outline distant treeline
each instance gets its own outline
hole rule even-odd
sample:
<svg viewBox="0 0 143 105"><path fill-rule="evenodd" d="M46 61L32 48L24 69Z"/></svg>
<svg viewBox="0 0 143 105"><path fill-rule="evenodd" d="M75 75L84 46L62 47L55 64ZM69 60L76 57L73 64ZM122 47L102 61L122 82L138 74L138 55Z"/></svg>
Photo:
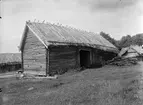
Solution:
<svg viewBox="0 0 143 105"><path fill-rule="evenodd" d="M110 36L111 35L104 33L106 32L100 32L100 36L101 35L110 42L118 48L120 49L124 47L127 47L131 45L143 45L143 33L134 35L135 36L126 35L128 36L123 36L120 40L116 40Z"/></svg>

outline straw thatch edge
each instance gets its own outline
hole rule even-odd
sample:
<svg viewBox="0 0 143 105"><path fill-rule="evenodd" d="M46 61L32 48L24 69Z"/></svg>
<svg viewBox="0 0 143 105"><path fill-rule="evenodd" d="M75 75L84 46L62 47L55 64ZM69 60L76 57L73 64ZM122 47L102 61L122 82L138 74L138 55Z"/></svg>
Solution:
<svg viewBox="0 0 143 105"><path fill-rule="evenodd" d="M116 48L104 46L95 44L83 43L77 43L67 42L63 42L51 41L47 41L49 42L49 46L54 45L54 46L63 45L68 45L81 46L86 47L84 46L88 47L95 48L106 51L117 53L119 52Z"/></svg>

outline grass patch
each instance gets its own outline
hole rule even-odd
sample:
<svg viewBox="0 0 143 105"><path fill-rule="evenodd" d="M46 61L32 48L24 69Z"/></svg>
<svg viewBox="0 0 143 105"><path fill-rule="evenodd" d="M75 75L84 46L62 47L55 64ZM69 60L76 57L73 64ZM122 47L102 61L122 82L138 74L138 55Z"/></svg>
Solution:
<svg viewBox="0 0 143 105"><path fill-rule="evenodd" d="M4 87L5 87L5 91L3 92L3 96L6 100L3 104L10 105L41 105L39 104L46 105L141 105L143 104L141 99L142 81L141 68L143 66L137 65L136 66L124 67L106 66L102 68L98 69L91 69L76 73L70 74L68 73L61 76L57 79L53 80L42 79L38 80L34 79L26 80L5 80L6 83ZM31 88L31 90L28 89Z"/></svg>

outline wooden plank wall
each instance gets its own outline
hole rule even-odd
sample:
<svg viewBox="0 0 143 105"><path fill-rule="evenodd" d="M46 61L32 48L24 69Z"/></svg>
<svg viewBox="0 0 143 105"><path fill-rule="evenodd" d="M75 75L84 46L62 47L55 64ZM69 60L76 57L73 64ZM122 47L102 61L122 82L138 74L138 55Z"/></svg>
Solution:
<svg viewBox="0 0 143 105"><path fill-rule="evenodd" d="M80 67L80 52L78 51L83 50L91 51L91 60L90 64L91 62L91 67L95 68L97 67L101 67L105 62L105 56L108 56L103 54L102 54L100 50L91 48L83 47L81 47L77 46L79 47L68 46L70 47L66 46L54 46L49 48L49 74L52 75L65 73L67 71L72 68L75 68ZM108 53L106 52L104 51L104 53ZM111 53L110 53L111 55L113 54Z"/></svg>
<svg viewBox="0 0 143 105"><path fill-rule="evenodd" d="M28 30L26 38L24 47L23 52L23 67L25 72L28 72L39 75L46 75L46 51L45 47L32 32L31 30Z"/></svg>
<svg viewBox="0 0 143 105"><path fill-rule="evenodd" d="M97 67L101 66L102 63L101 62L102 56L98 53L98 49L92 49L92 67Z"/></svg>
<svg viewBox="0 0 143 105"><path fill-rule="evenodd" d="M106 61L110 60L116 56L116 54L111 52L104 51L96 49L94 49L92 50L93 54L92 53L93 60L93 64L91 64L95 67L97 67L101 65L104 65Z"/></svg>
<svg viewBox="0 0 143 105"><path fill-rule="evenodd" d="M50 74L52 75L57 74L61 74L72 68L76 68L77 66L77 48L75 47L70 47L72 46L68 47L62 47L56 46L58 47L52 47L48 49L50 49L49 58L49 64L50 68L49 66Z"/></svg>

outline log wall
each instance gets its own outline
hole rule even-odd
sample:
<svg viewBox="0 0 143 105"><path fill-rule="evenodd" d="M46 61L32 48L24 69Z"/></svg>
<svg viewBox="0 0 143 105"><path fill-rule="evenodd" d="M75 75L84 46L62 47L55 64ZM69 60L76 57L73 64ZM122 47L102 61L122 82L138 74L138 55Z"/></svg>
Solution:
<svg viewBox="0 0 143 105"><path fill-rule="evenodd" d="M77 62L78 55L77 54L77 48L75 47L61 47L57 46L59 47L52 47L48 50L50 50L49 53L49 67L50 75L59 74L61 74L65 72L71 68L76 68L78 63Z"/></svg>
<svg viewBox="0 0 143 105"><path fill-rule="evenodd" d="M93 67L99 67L105 65L105 63L109 60L110 60L116 56L116 54L111 52L99 50L100 49L93 49L92 51L93 55L92 53L93 63L93 65L92 63Z"/></svg>
<svg viewBox="0 0 143 105"><path fill-rule="evenodd" d="M72 68L76 68L80 67L80 50L83 50L90 51L90 67L102 67L100 66L104 65L105 61L106 61L105 57L103 53L97 49L89 48L85 47L81 47L77 46L79 47L67 46L54 46L49 48L49 74L52 75L65 73L67 71Z"/></svg>
<svg viewBox="0 0 143 105"><path fill-rule="evenodd" d="M38 75L46 75L46 51L45 47L33 33L31 30L28 30L27 32L25 41L22 53L23 57L22 60L23 58L23 66L24 72L27 72Z"/></svg>
<svg viewBox="0 0 143 105"><path fill-rule="evenodd" d="M93 49L92 52L92 67L98 67L102 66L102 64L104 61L103 56L101 56L98 49Z"/></svg>

